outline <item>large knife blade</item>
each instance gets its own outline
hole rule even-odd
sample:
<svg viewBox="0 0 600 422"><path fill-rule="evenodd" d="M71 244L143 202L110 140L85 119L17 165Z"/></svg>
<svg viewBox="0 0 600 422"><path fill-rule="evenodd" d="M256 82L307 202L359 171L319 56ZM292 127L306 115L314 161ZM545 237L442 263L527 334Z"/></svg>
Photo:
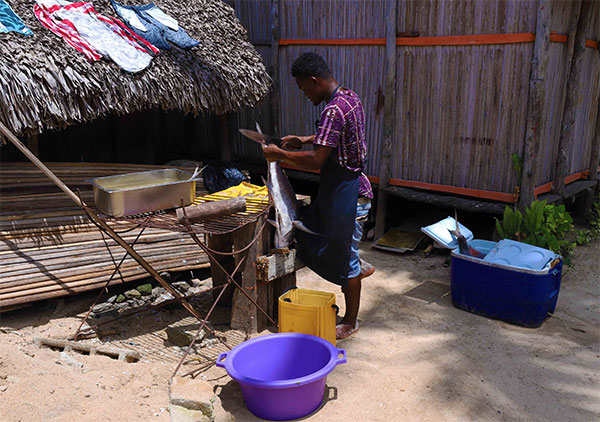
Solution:
<svg viewBox="0 0 600 422"><path fill-rule="evenodd" d="M281 138L263 134L258 132L246 129L239 129L240 133L246 137L253 140L258 143L263 145L270 144L275 144L281 147Z"/></svg>

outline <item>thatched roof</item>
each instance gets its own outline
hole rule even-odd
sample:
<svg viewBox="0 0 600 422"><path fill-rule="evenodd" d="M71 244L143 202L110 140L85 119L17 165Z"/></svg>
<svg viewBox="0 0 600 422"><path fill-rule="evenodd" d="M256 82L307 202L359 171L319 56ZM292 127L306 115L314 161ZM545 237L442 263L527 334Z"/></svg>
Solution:
<svg viewBox="0 0 600 422"><path fill-rule="evenodd" d="M196 113L209 111L221 114L247 105L252 107L268 93L271 82L259 55L248 40L246 31L235 16L233 8L219 0L159 0L155 2L162 10L176 18L189 35L201 42L189 52L174 48L154 57L149 68L136 74L126 73L108 58L91 63L81 54L39 23L32 10L33 0L9 0L9 4L33 32L34 37L25 37L14 32L0 35L0 119L17 134L36 133L112 114L124 114L148 108L176 109ZM117 17L108 0L93 0L94 7L100 13ZM148 4L149 0L123 0L123 4Z"/></svg>

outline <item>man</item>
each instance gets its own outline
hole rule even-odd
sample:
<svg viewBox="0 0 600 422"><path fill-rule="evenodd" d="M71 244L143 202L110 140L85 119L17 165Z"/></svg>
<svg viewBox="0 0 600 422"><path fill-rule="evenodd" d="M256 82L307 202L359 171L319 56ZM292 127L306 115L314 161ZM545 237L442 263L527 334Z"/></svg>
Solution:
<svg viewBox="0 0 600 422"><path fill-rule="evenodd" d="M320 170L320 182L317 200L313 202L303 219L304 225L323 236L317 236L298 231L299 258L310 268L328 281L342 286L346 308L345 315L336 327L336 338L341 340L358 331L357 315L360 303L361 280L373 274L375 268L359 258L358 245L362 236L362 226L368 215L373 195L371 186L363 171L366 160L366 148L364 124L365 117L361 102L356 93L338 83L334 78L322 57L314 53L305 53L296 59L292 66L292 74L299 88L314 105L327 103L318 121L316 134L311 136L298 136L290 135L283 138L282 148L299 150L303 144L313 143L313 149L302 151L288 151L271 144L263 147L264 156L269 161L279 160L307 170Z"/></svg>

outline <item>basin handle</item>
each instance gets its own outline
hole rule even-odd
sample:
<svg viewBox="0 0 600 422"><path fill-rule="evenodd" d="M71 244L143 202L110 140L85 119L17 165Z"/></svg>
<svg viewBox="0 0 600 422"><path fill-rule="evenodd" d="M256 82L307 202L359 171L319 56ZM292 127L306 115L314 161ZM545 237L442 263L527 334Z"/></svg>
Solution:
<svg viewBox="0 0 600 422"><path fill-rule="evenodd" d="M346 353L345 349L337 349L337 353L336 355L338 359L337 358L336 365L347 363L346 354ZM339 358L340 353L341 354L344 356L341 358Z"/></svg>
<svg viewBox="0 0 600 422"><path fill-rule="evenodd" d="M223 368L225 367L225 363L223 361L227 358L228 352L223 352L225 353L220 353L216 361L216 366L219 367Z"/></svg>

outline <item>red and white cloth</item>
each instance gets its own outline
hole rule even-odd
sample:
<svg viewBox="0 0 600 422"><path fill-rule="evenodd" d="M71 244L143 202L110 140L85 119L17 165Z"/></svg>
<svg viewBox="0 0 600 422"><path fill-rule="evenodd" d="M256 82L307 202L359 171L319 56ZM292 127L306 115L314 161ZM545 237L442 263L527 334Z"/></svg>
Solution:
<svg viewBox="0 0 600 422"><path fill-rule="evenodd" d="M34 7L34 13L43 26L60 36L70 45L82 53L91 61L96 61L105 55L109 57L124 70L130 72L138 72L148 67L151 61L152 57L148 51L156 54L160 51L150 43L126 27L119 20L97 13L90 2L71 2L63 0L36 0Z"/></svg>

